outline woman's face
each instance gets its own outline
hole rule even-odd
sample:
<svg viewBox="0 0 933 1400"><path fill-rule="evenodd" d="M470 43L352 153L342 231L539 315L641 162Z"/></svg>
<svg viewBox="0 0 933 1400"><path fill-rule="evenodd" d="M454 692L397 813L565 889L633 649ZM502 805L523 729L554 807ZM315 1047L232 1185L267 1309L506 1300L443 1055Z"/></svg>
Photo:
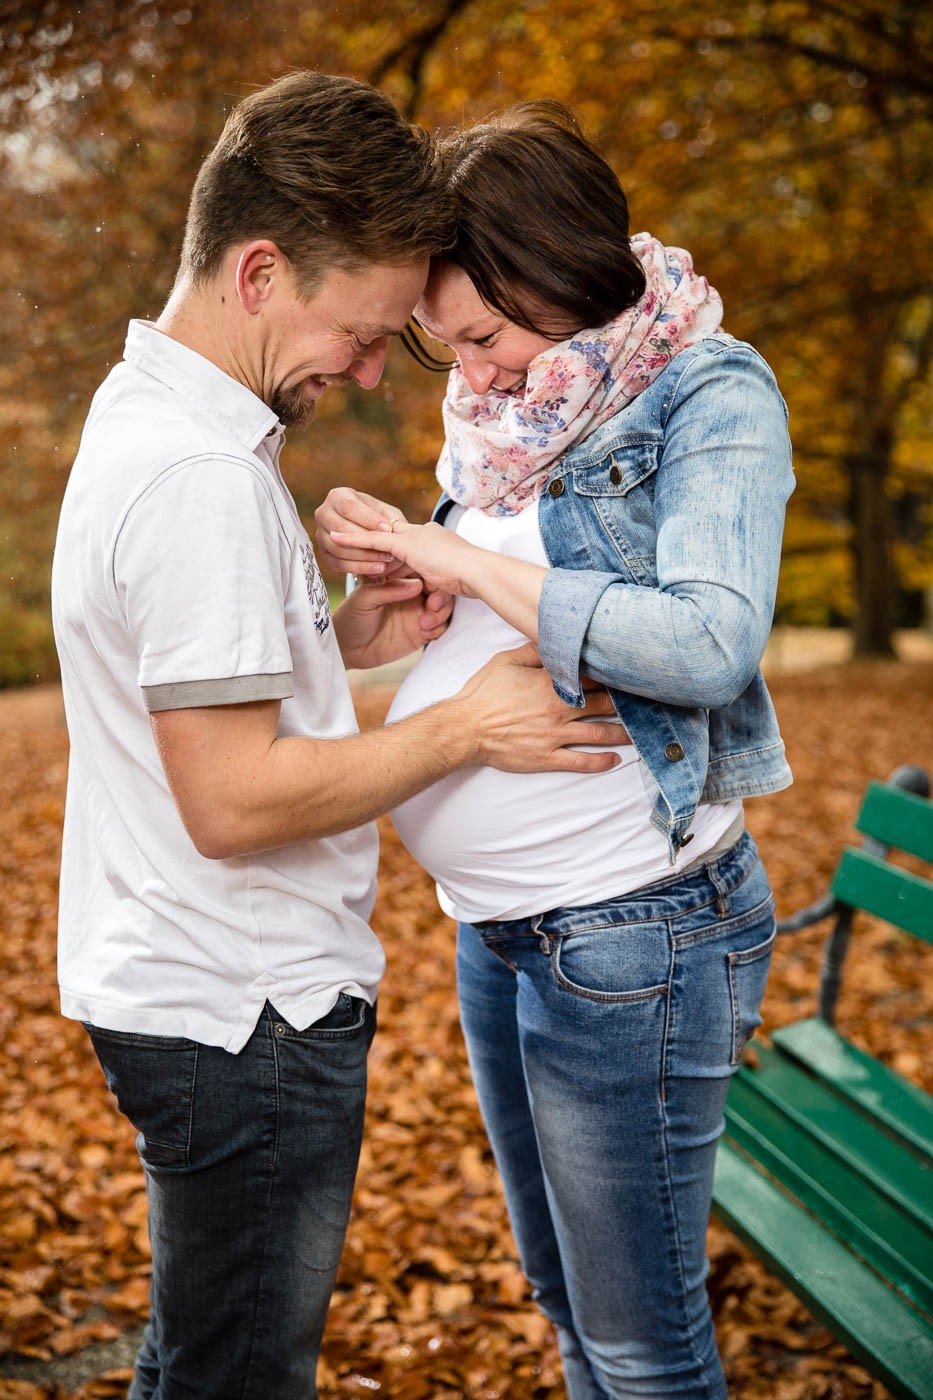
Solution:
<svg viewBox="0 0 933 1400"><path fill-rule="evenodd" d="M444 260L434 260L423 297L414 310L417 320L432 337L447 344L455 354L467 383L476 395L496 390L518 395L523 390L528 366L537 355L553 347L557 340L519 326L485 303L467 274L459 266Z"/></svg>

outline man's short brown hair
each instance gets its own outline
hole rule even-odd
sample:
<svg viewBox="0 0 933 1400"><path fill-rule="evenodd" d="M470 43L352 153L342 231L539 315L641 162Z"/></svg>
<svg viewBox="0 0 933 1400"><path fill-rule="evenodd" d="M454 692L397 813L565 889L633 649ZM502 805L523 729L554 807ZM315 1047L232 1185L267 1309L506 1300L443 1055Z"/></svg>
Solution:
<svg viewBox="0 0 933 1400"><path fill-rule="evenodd" d="M231 111L218 142L204 162L195 183L189 207L180 270L198 285L211 276L230 247L258 238L270 238L293 265L301 291L310 296L328 266L352 267L363 262L400 262L437 253L452 242L454 214L429 133L406 122L387 96L370 85L347 78L302 71L287 75L245 98Z"/></svg>

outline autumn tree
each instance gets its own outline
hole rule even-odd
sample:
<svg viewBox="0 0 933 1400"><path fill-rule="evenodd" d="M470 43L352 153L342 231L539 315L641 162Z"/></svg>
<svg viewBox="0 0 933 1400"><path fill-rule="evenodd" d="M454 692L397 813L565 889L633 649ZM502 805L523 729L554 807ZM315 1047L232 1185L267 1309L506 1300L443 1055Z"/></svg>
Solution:
<svg viewBox="0 0 933 1400"><path fill-rule="evenodd" d="M903 545L923 536L914 512L929 512L933 289L928 254L933 212L933 15L911 0L850 0L844 4L793 2L751 6L735 27L719 22L693 37L728 83L738 63L749 70L769 64L776 74L774 99L754 150L738 151L751 182L772 192L772 199L761 200L746 186L741 225L733 231L740 267L755 267L760 290L754 316L760 338L781 347L806 429L797 441L808 521L842 523L853 550L856 652L889 654L901 582L925 577ZM826 476L825 466L838 470L843 486L841 499ZM775 221L795 235L775 239Z"/></svg>
<svg viewBox="0 0 933 1400"><path fill-rule="evenodd" d="M24 679L48 665L47 575L55 515L90 394L109 363L119 358L127 317L157 314L171 287L191 181L231 104L253 87L294 66L316 66L378 81L416 118L433 128L474 120L514 99L549 94L575 105L624 180L636 226L687 247L725 296L728 328L754 341L771 359L790 405L800 484L790 510L781 608L784 618L822 622L854 618L860 651L887 651L899 597L930 585L930 362L933 291L926 268L930 215L932 21L926 8L900 0L779 0L698 8L677 0L515 0L431 0L427 3L369 0L345 6L277 0L239 14L217 0L101 0L8 2L0 7L0 178L9 217L0 256L0 312L8 332L0 349L0 413L5 441L0 502L7 520L0 556L12 592L0 602L0 639L14 659L6 679ZM431 501L440 387L394 352L378 392L325 399L315 430L289 444L290 478L306 514L337 479L365 484L423 515Z"/></svg>
<svg viewBox="0 0 933 1400"><path fill-rule="evenodd" d="M786 580L796 608L854 620L857 653L888 654L904 587L919 591L931 581L931 351L933 347L933 291L927 254L933 221L933 12L908 0L786 0L701 8L663 0L624 6L562 3L558 25L551 6L499 7L475 1L445 11L443 28L425 22L420 33L435 47L435 63L426 79L423 45L414 33L378 65L379 76L395 74L403 99L436 120L450 117L449 79L473 54L487 81L452 94L475 110L502 103L502 95L536 95L547 72L549 93L582 106L630 193L636 220L691 248L725 293L729 327L760 345L773 359L791 406L801 485L789 519ZM497 54L496 68L479 61L483 41Z"/></svg>

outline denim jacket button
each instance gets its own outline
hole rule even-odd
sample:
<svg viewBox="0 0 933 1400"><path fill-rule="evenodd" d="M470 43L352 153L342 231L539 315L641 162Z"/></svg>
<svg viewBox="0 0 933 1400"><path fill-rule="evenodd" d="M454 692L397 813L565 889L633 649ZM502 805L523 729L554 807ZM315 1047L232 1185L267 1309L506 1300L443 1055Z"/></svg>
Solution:
<svg viewBox="0 0 933 1400"><path fill-rule="evenodd" d="M622 480L622 470L618 465L613 464L609 472L609 479L612 484L619 485Z"/></svg>
<svg viewBox="0 0 933 1400"><path fill-rule="evenodd" d="M548 493L551 497L556 498L562 495L565 490L565 484L564 479L560 478L551 482L548 486Z"/></svg>
<svg viewBox="0 0 933 1400"><path fill-rule="evenodd" d="M687 832L680 840L679 844L681 848L690 843L694 838L694 833Z"/></svg>
<svg viewBox="0 0 933 1400"><path fill-rule="evenodd" d="M664 754L667 759L672 762L677 762L683 759L685 755L685 751L681 744L676 742L672 742L665 745Z"/></svg>

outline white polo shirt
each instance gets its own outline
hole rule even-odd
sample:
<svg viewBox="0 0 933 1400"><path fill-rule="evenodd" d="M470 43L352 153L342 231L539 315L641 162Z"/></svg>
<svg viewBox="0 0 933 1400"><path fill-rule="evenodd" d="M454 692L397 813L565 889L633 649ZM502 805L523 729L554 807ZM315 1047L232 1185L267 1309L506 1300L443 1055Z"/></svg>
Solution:
<svg viewBox="0 0 933 1400"><path fill-rule="evenodd" d="M146 322L131 322L123 362L113 369L93 401L63 502L52 576L53 617L71 746L60 889L59 970L63 1014L111 1029L181 1037L238 1051L247 1042L267 998L299 1030L328 1012L341 990L374 1001L385 958L368 922L374 898L378 840L371 824L345 834L227 860L202 858L184 830L156 751L149 711L279 698L281 736L342 737L358 729L323 584L308 537L277 467L283 432L275 414L244 386Z"/></svg>

